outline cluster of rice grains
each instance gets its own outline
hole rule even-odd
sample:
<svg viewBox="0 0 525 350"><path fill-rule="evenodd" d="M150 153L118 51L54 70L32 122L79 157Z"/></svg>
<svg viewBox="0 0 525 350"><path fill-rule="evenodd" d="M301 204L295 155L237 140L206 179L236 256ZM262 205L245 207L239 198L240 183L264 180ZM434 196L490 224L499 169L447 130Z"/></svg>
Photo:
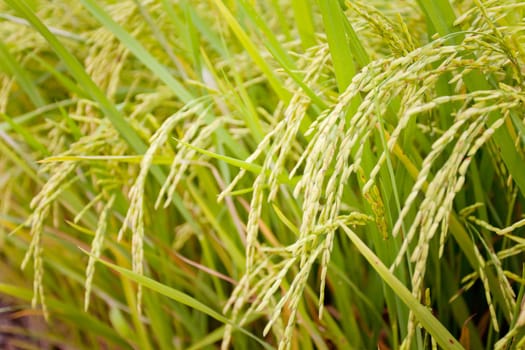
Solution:
<svg viewBox="0 0 525 350"><path fill-rule="evenodd" d="M248 229L246 274L237 287L225 310L233 309L232 318L241 324L253 313L260 312L271 306L272 311L265 333L273 326L278 328L277 334L281 334L280 314L287 303L290 313L284 333L280 337L280 349L289 348L295 314L310 271L315 261L321 258L321 295L319 308L322 315L325 278L335 232L340 225L363 224L368 220L367 216L354 211L342 219L342 193L351 175L356 173L362 180L362 195L370 202L376 222L384 236L404 234L403 243L392 266L392 271L408 257L413 266L411 286L414 296L421 300L431 240L439 233L439 255L443 253L456 194L463 188L470 163L477 152L525 101L521 90L502 84L491 90L467 91L464 85L464 77L474 70L498 77L510 68L515 79L521 81L522 69L497 27L486 16L485 21L475 18L462 41L452 37L439 38L419 48L409 50L391 35L382 38L391 41L392 49L399 55L376 59L361 70L331 107L321 112L305 134L308 143L290 174L290 179L300 171L301 178L295 186L294 196L302 201L302 218L296 242L283 248L266 248L257 243L257 234L263 200L273 201L278 190L285 190L277 180L280 174L286 174L285 159L293 151L290 146L296 137L310 101L300 90L295 92L280 121L247 161L252 162L266 152L261 173L255 180ZM376 185L378 175L393 153L401 158L399 141L409 124L422 115L430 115L444 105L455 106L447 130L440 130L435 124L430 130L427 124L417 125L430 137L434 136L430 152L424 156L420 169L412 172L415 182L391 228L387 228L383 204ZM506 304L506 312L514 309L516 296L502 269L500 257L486 249ZM476 274L484 284L494 330L499 329L486 274L487 260L474 244ZM368 174L363 173L362 162L373 140L373 133L380 133L386 147L378 155L377 162ZM314 72L326 62L323 54L326 45L320 45L313 56L318 58L308 64L305 82L315 88ZM449 75L452 95L438 96L436 92L439 78ZM274 297L290 270L296 271L292 282L284 294ZM416 326L416 320L412 314L403 348L409 348ZM487 8L479 6L457 20L459 25L482 12L487 16ZM522 220L503 230L481 225L499 234L506 234L525 224ZM384 130L385 120L396 119L391 131ZM377 26L377 19L367 12L366 19L373 21L370 25ZM394 103L400 106L393 116L389 114ZM352 101L359 101L357 110L351 112ZM239 316L241 308L249 303L250 307ZM408 217L414 207L418 207L415 216ZM517 252L515 247L511 255L524 252L522 246ZM229 338L224 338L223 348L227 347ZM265 197L264 189L267 185L270 193ZM236 184L235 180L222 196ZM471 217L471 221L481 224L479 220ZM494 36L493 41L486 40L487 36ZM496 161L501 158L495 152Z"/></svg>
<svg viewBox="0 0 525 350"><path fill-rule="evenodd" d="M34 197L30 204L33 212L25 224L29 226L32 239L22 264L23 269L32 258L34 267L34 286L33 307L40 301L44 315L48 317L44 294L43 274L44 274L42 239L44 224L51 212L56 223L60 214L57 204L61 202L60 196L79 180L85 181L85 177L93 177L94 185L100 192L99 196L94 194L86 208L78 208L78 214L75 218L76 223L85 212L98 202L101 213L99 224L93 243L93 256L98 256L101 248L105 227L105 219L113 201L110 191L121 185L110 179L118 178L118 170L96 167L87 168L85 173L75 172L80 169L81 163L74 161L44 163L38 170L41 177L47 179L39 194ZM118 134L107 119L101 119L99 113L89 100L78 99L76 107L67 118L61 118L61 121L47 120L48 137L46 149L48 155L57 155L57 158L89 154L122 155L127 149ZM103 46L92 45L86 64L86 70L101 87L105 88L108 96L113 96L116 92L123 60L114 59L116 55L125 55L125 50L106 30L93 31L90 39L70 35L65 31L55 31L59 35L65 36L82 44L92 40L92 43L103 42ZM38 51L48 50L40 45L41 37L32 38L36 31L29 29L15 31L5 38L7 42L21 42L15 37L20 34L30 47ZM87 269L86 294L86 309L94 268L94 260L90 259ZM60 7L55 8L51 6L41 11L60 12ZM17 47L23 51L28 49L22 45ZM73 14L79 8L71 9ZM76 140L71 144L71 137Z"/></svg>
<svg viewBox="0 0 525 350"><path fill-rule="evenodd" d="M62 112L64 117L58 121L47 119L45 128L49 129L45 155L53 155L38 169L39 176L47 180L41 189L31 202L32 214L24 224L30 227L31 242L22 264L23 269L32 258L34 267L34 289L33 306L40 302L45 316L48 317L44 294L42 237L44 225L52 210L55 226L60 215L58 203L67 207L73 205L60 197L67 191L69 196L73 196L70 187L78 183L91 182L94 192L87 194L89 201L86 206L72 209L77 213L73 221L77 224L93 207L98 213L97 227L91 246L91 254L86 268L85 297L85 308L88 309L96 261L100 256L106 232L108 217L115 201L116 193L127 187L129 179L136 179L136 183L130 190L131 203L128 216L132 218L129 225L134 229L133 245L134 261L134 270L141 272L142 256L141 252L142 238L138 218L140 214L134 205L140 200L135 189L142 184L144 170L138 174L136 167L111 160L111 157L121 157L130 152L129 148L110 121L102 116L98 108L90 101L77 96L66 105L75 105L70 112ZM103 90L109 99L115 99L123 75L122 71L133 67L125 67L129 52L109 30L97 26L82 37L73 36L67 31L52 30L55 34L79 41L79 51L85 55L85 69L99 88ZM149 130L144 127L142 118L156 107L171 100L174 94L161 90L153 93L126 97L138 101L129 117L129 122L148 137ZM142 20L135 8L127 2L109 7L116 20L137 29L135 33L138 37L144 29L140 24ZM24 52L29 46L38 51L45 50L41 43L41 37L32 38L36 31L29 29L14 31L5 37L6 42L17 42L17 48ZM151 153L156 151L160 146L153 141L159 138L165 144L167 136L174 126L169 124L181 119L189 113L182 110L169 120L166 133L164 135L161 128L152 138L151 151L143 159L142 165L147 173L151 162ZM84 156L98 156L102 159L108 159L106 164L86 163ZM63 10L58 3L54 8L51 3L48 7L43 7L40 14L45 17L45 11L58 12ZM26 46L17 38L18 34L28 42ZM6 90L6 95L2 100L5 108L9 90ZM136 80L146 80L147 76L136 76ZM67 27L70 23L62 24L61 28ZM84 53L85 43L89 50ZM39 108L44 112L45 108Z"/></svg>
<svg viewBox="0 0 525 350"><path fill-rule="evenodd" d="M517 197L518 189L508 174L492 138L497 131L513 121L524 122L516 112L525 102L522 77L525 64L517 49L524 45L514 35L504 36L494 19L507 15L508 8L525 6L519 3L503 6L497 1L478 2L455 23L464 30L463 34L436 38L420 46L422 31L410 34L403 21L392 20L370 5L357 1L348 2L348 14L363 38L372 33L370 42L380 42L381 52L370 44L370 60L353 78L349 86L338 95L334 93L329 46L321 34L317 39L319 44L296 56L303 85L315 92L321 103L314 103L311 96L285 73L285 87L291 94L289 101L279 103L270 121L274 123L245 162L263 164L252 184L253 190L246 227L246 263L244 272L224 308L233 323L227 324L221 348L229 348L234 325L243 325L262 312L269 318L263 335L272 331L281 349L290 349L298 311L311 271L320 263L319 318L323 314L326 278L335 236L341 227L367 233L359 228L374 223L384 239L403 237L391 265L392 272L402 265L409 266L411 293L423 301L431 241L439 238L439 254L443 255L449 232L455 233L460 222L467 222L491 233L508 236L519 244L495 254L480 237L467 249L474 272L464 280L472 285L478 277L484 286L494 330L499 330L488 277L498 280L506 319L512 319L517 299L501 263L502 259L524 253L524 240L511 235L514 230L525 225L525 219L500 229L473 215L479 205L475 204L455 214L454 207L456 195L464 188L469 167L479 150L484 146L490 153L496 169L500 169L510 202ZM58 161L45 163L40 169L47 179L40 192L31 202L32 214L27 223L33 237L22 266L34 259L34 304L40 302L46 314L43 284L43 264L41 242L45 221L63 192L78 181L91 181L98 194L90 193L89 204L77 212L76 222L92 207L99 215L86 272L85 308L88 308L96 261L100 256L117 191L126 191L130 204L117 238L131 230L132 269L139 274L144 274L145 207L148 174L154 170L154 159L160 152L169 159L170 173L162 179L160 193L156 194L155 207L172 205L177 194L177 188L192 165L205 158L197 149L213 149L213 135L222 128L235 129L241 122L233 118L222 100L210 95L176 104L177 112L166 117L160 125L147 114L158 105L172 106L173 93L161 89L134 97L136 104L127 119L149 144L138 166L110 161L104 166L83 162L82 155L123 156L132 152L111 123L88 101L79 98L74 112L69 114L83 133L68 147L65 139L77 136L66 119L62 122L49 121L49 151ZM85 41L90 44L85 60L86 70L111 99L116 93L129 52L107 29L98 29ZM276 214L296 236L295 241L287 245L268 247L259 238L266 203L274 204L281 195L297 203L300 219L298 228L274 207ZM381 184L389 180L396 188L393 165L404 168L412 178L410 193L401 198L394 192L396 210L386 211ZM134 35L140 36L144 28L141 17L136 6L126 5L111 7L111 13L118 22L135 29ZM427 139L429 152L408 158L402 146L409 145L414 128ZM491 89L471 90L465 83L472 74L480 74L490 79ZM241 180L249 177L247 170L241 169L237 177L226 186L218 199L228 201ZM416 334L417 320L411 315L402 347L408 349ZM1 77L0 112L4 111L11 82ZM503 348L524 322L522 317L497 345ZM367 203L344 203L345 191L353 192ZM239 59L238 70L249 70L250 59ZM511 34L525 30L522 24L504 29ZM160 30L150 23L159 42L166 42ZM433 119L441 111L450 111L446 121ZM182 136L175 149L172 138L177 128ZM209 118L209 110L219 109L225 116ZM444 95L439 86L446 77L449 89ZM30 43L40 50L40 39L34 38ZM521 152L520 134L515 136L517 149ZM169 56L175 66L180 67L179 59ZM518 82L513 88L502 80ZM380 178L383 173L391 174L391 179ZM241 129L235 138L245 137Z"/></svg>

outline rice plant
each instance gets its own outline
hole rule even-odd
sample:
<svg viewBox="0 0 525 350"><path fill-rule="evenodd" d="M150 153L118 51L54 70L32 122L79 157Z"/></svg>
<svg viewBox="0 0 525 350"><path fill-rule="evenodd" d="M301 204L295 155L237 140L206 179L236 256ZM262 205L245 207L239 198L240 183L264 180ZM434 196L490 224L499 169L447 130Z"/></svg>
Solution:
<svg viewBox="0 0 525 350"><path fill-rule="evenodd" d="M0 325L11 346L70 349L247 349L520 349L525 347L524 256L525 152L525 3L518 0L427 1L291 0L28 1L8 0L0 4L0 184L2 198L0 206L0 293L5 317L33 319L35 326Z"/></svg>

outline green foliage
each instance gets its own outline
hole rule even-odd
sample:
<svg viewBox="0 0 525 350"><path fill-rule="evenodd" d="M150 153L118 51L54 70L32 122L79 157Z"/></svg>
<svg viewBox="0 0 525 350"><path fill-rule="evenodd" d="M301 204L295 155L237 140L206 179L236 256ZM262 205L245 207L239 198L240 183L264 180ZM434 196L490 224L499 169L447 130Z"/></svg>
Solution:
<svg viewBox="0 0 525 350"><path fill-rule="evenodd" d="M217 0L105 1L83 0L76 2L7 0L0 5L0 242L0 293L28 314L46 319L47 330L0 330L29 335L27 342L79 348L160 349L216 348L343 349L519 349L525 346L524 269L525 141L525 3L515 0L429 1Z"/></svg>

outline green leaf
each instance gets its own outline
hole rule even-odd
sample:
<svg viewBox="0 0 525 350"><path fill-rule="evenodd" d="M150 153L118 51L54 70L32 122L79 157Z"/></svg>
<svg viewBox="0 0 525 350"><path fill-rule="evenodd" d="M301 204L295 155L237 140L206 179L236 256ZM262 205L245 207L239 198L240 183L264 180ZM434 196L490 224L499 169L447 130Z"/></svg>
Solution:
<svg viewBox="0 0 525 350"><path fill-rule="evenodd" d="M430 333L441 347L445 349L456 350L464 349L460 344L450 333L432 314L429 309L422 305L411 293L383 263L357 235L345 225L341 225L341 227L359 251L382 278L384 282L390 286L392 290L410 309L424 328Z"/></svg>
<svg viewBox="0 0 525 350"><path fill-rule="evenodd" d="M92 316L71 305L55 299L51 297L47 297L46 300L48 307L60 318L66 318L75 322L78 327L88 330L94 334L97 334L110 341L114 344L125 349L132 349L129 343L123 338L115 332L113 328L108 326ZM0 292L7 295L26 301L31 301L33 292L28 289L7 284L0 283Z"/></svg>
<svg viewBox="0 0 525 350"><path fill-rule="evenodd" d="M276 75L273 68L267 63L260 53L259 49L246 33L228 8L223 3L221 0L212 0L215 4L221 14L236 36L252 59L262 72L275 92L284 103L286 103L290 100L291 96L290 92L284 87L284 85Z"/></svg>
<svg viewBox="0 0 525 350"><path fill-rule="evenodd" d="M118 272L127 278L143 286L180 303L190 307L203 313L225 324L230 324L235 328L256 341L266 349L272 349L272 347L267 343L238 325L232 322L224 316L187 294L167 286L154 280L134 272L103 260L96 259L101 263ZM86 254L90 254L88 252L84 251Z"/></svg>
<svg viewBox="0 0 525 350"><path fill-rule="evenodd" d="M338 1L328 1L320 0L318 1L321 12L331 54L337 83L338 89L341 94L350 83L356 72L356 68L354 62L354 58L347 42L344 14Z"/></svg>
<svg viewBox="0 0 525 350"><path fill-rule="evenodd" d="M29 97L32 102L36 107L40 107L45 106L46 102L40 93L35 83L33 78L30 77L28 73L8 50L4 43L0 41L0 60L3 64L16 79L21 88L22 88Z"/></svg>

